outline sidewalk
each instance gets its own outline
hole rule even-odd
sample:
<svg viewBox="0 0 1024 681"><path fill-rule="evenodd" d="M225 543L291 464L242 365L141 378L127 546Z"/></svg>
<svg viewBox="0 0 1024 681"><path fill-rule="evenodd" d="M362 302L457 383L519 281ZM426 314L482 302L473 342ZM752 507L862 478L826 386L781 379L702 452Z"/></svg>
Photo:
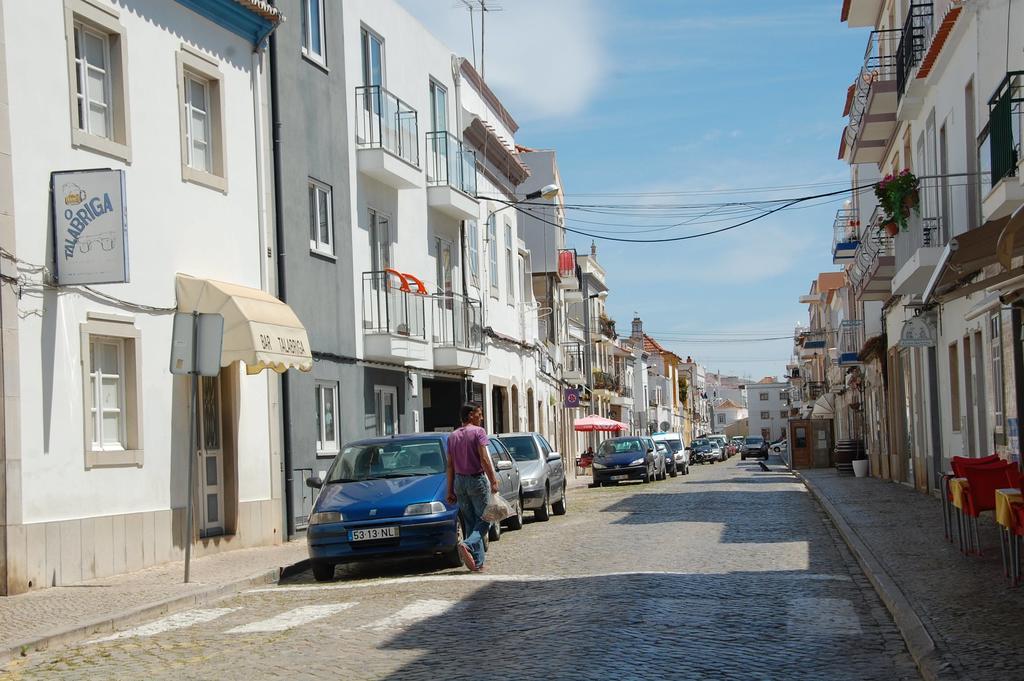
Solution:
<svg viewBox="0 0 1024 681"><path fill-rule="evenodd" d="M12 597L0 597L0 670L13 658L50 647L118 629L141 620L212 601L253 585L277 582L283 570L303 569L307 555L306 541L298 540L279 546L235 550L193 560L191 567L191 583L183 584L183 562L173 562L130 573L80 583L76 585L47 588Z"/></svg>
<svg viewBox="0 0 1024 681"><path fill-rule="evenodd" d="M817 469L796 471L825 509L892 614L923 676L927 679L1024 679L1024 587L1011 588L1003 574L997 530L990 513L982 516L980 534L984 556L961 556L956 545L944 541L941 502L901 485L872 478L839 477L834 470Z"/></svg>

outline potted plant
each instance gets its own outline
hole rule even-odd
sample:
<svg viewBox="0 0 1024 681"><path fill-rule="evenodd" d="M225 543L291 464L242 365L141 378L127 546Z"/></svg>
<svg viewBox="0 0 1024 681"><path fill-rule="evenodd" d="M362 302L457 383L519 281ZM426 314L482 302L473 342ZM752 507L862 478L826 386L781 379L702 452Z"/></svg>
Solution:
<svg viewBox="0 0 1024 681"><path fill-rule="evenodd" d="M884 213L882 228L889 236L895 236L898 231L907 231L907 222L911 209L919 213L919 179L908 169L904 169L896 175L888 175L875 185L874 190L880 206Z"/></svg>

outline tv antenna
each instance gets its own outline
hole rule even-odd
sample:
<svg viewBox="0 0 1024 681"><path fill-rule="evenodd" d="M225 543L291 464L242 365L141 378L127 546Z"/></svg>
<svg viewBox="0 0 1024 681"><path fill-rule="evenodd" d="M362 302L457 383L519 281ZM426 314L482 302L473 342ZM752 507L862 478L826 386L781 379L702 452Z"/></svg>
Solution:
<svg viewBox="0 0 1024 681"><path fill-rule="evenodd" d="M480 46L480 54L479 71L482 79L485 79L485 18L487 12L497 11L501 11L502 7L492 0L459 0L459 4L468 10L470 19L472 52L474 68L477 68L476 55L475 26L474 14L479 11L480 17L480 31L481 35Z"/></svg>

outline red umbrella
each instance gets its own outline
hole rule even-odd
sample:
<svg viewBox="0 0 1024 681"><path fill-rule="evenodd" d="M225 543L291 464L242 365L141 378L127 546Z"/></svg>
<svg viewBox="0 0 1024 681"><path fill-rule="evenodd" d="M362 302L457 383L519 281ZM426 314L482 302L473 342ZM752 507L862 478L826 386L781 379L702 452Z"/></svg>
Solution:
<svg viewBox="0 0 1024 681"><path fill-rule="evenodd" d="M574 430L582 432L591 432L595 431L604 432L620 432L629 429L628 424L596 415L590 415L579 418L574 421Z"/></svg>

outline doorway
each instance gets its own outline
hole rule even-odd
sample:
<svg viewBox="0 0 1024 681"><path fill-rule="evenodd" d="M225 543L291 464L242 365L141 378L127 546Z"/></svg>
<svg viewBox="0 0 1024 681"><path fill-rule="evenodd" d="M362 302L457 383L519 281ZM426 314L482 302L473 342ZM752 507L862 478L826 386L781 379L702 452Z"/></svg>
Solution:
<svg viewBox="0 0 1024 681"><path fill-rule="evenodd" d="M501 386L493 386L491 398L491 420L492 424L491 433L498 434L508 432L506 425L507 421L505 417L505 389Z"/></svg>
<svg viewBox="0 0 1024 681"><path fill-rule="evenodd" d="M200 377L198 414L199 470L198 478L200 495L199 501L200 509L198 516L200 537L210 537L226 534L225 516L224 447L222 428L223 424L223 408L220 377Z"/></svg>
<svg viewBox="0 0 1024 681"><path fill-rule="evenodd" d="M428 432L449 432L460 426L460 410L463 400L464 383L457 380L433 379L423 379L423 431Z"/></svg>

